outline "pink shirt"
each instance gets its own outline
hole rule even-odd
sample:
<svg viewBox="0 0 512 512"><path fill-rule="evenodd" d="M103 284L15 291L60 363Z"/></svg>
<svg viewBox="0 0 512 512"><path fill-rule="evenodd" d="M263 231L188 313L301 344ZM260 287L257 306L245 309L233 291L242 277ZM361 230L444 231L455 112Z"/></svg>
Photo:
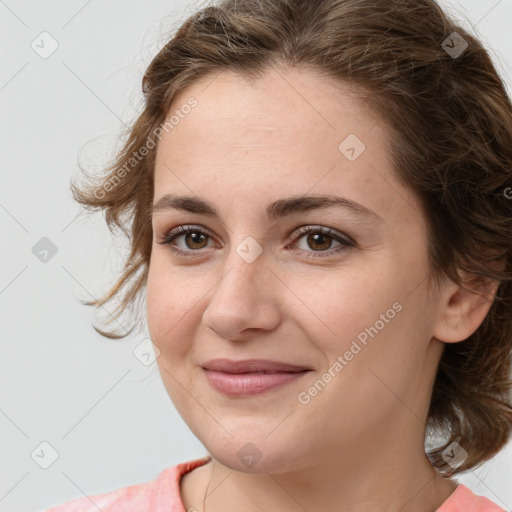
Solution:
<svg viewBox="0 0 512 512"><path fill-rule="evenodd" d="M98 512L98 508L103 512L185 512L180 496L179 483L182 475L210 461L210 455L202 458L178 464L162 471L154 481L133 485L102 494L77 499L46 510L45 512ZM455 490L436 512L506 512L487 498L474 494L469 488L459 483Z"/></svg>

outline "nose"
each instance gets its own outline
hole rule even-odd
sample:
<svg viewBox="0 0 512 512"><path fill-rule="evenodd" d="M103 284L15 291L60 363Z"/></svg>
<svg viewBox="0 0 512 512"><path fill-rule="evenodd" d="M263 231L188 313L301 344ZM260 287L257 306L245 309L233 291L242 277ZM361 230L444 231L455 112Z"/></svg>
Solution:
<svg viewBox="0 0 512 512"><path fill-rule="evenodd" d="M246 340L260 331L272 331L281 323L281 313L279 299L281 295L278 285L283 285L266 263L262 253L255 261L248 263L233 250L233 253L219 281L214 287L207 307L203 314L203 323L221 337L230 340Z"/></svg>

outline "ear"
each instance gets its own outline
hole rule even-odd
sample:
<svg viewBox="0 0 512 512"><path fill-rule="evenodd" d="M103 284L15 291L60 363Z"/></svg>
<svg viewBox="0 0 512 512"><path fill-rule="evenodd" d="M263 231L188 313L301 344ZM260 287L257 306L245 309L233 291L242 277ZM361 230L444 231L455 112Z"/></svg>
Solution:
<svg viewBox="0 0 512 512"><path fill-rule="evenodd" d="M451 280L446 281L442 289L438 316L436 320L433 336L439 340L448 343L460 342L466 339L476 331L487 315L494 301L497 290L499 286L499 282L481 277L471 280L463 273L464 285L459 285Z"/></svg>

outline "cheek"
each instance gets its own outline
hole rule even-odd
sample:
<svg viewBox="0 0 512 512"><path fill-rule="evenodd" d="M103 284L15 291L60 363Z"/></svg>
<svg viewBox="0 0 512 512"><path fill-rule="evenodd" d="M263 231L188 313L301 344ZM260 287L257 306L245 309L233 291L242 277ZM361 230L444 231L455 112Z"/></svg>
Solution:
<svg viewBox="0 0 512 512"><path fill-rule="evenodd" d="M325 421L321 428L326 435L347 439L356 431L362 432L379 424L383 417L403 407L396 396L405 397L419 367L423 356L424 341L428 338L419 331L428 328L426 321L418 326L418 315L427 313L423 310L421 290L411 295L410 276L402 275L392 267L381 264L372 271L367 267L358 271L353 268L334 273L332 280L295 280L293 289L308 307L303 307L306 312L294 316L294 320L309 339L323 353L325 366L304 385L300 399L306 414L315 416L315 422ZM316 283L315 289L311 293L311 283Z"/></svg>
<svg viewBox="0 0 512 512"><path fill-rule="evenodd" d="M383 378L394 389L401 389L406 379L421 362L430 337L429 324L430 318L422 286L411 293L414 287L413 271L403 272L403 268L382 260L371 266L346 268L332 274L328 279L297 278L293 279L293 290L305 303L296 303L293 319L311 342L322 352L326 372L331 367L331 373L344 378L333 378L332 390L337 389L337 393L346 387L348 382L359 386L358 390L345 397L348 402L355 400L364 404L372 395L383 392L382 400L386 399L388 392L370 370ZM339 365L332 368L337 360Z"/></svg>
<svg viewBox="0 0 512 512"><path fill-rule="evenodd" d="M148 328L152 341L158 346L164 359L171 349L177 356L189 346L191 340L187 340L187 327L194 315L194 307L197 303L197 297L193 292L185 287L186 280L180 279L179 271L169 269L165 263L165 258L157 254L152 256L149 268L146 290L146 312Z"/></svg>
<svg viewBox="0 0 512 512"><path fill-rule="evenodd" d="M328 274L320 274L315 278L310 275L300 279L288 275L288 282L293 283L292 289L299 299L292 314L294 322L298 323L311 340L323 345L323 350L331 356L341 354L349 348L351 341L361 334L360 339L364 341L366 331L376 323L379 331L384 331L397 315L393 305L400 297L399 285L389 269L385 271L385 265L375 265L374 269L353 267L334 270ZM384 320L379 316L384 314Z"/></svg>
<svg viewBox="0 0 512 512"><path fill-rule="evenodd" d="M193 335L195 331L194 324L200 320L194 308L198 301L198 297L184 288L186 282L180 282L179 275L176 271L172 272L166 267L165 258L153 257L150 264L146 289L146 305L147 325L151 339L160 350L160 354L156 361L162 381L172 402L182 416L186 418L191 405L189 392L193 386L193 375L188 374L189 370L184 363L193 349Z"/></svg>

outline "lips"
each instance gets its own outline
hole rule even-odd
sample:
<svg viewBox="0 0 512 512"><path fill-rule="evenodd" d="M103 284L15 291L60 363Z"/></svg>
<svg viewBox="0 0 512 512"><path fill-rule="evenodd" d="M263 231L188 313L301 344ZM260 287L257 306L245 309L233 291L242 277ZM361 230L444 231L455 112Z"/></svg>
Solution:
<svg viewBox="0 0 512 512"><path fill-rule="evenodd" d="M249 373L259 374L282 373L294 373L306 371L312 369L304 366L281 362L277 361L257 359L243 360L237 361L226 359L215 359L209 361L203 365L204 369L234 374Z"/></svg>
<svg viewBox="0 0 512 512"><path fill-rule="evenodd" d="M299 380L312 369L303 366L283 362L264 360L247 360L235 361L227 359L215 359L206 363L202 366L207 381L214 390L226 396L234 398L242 398L276 391L295 381Z"/></svg>

